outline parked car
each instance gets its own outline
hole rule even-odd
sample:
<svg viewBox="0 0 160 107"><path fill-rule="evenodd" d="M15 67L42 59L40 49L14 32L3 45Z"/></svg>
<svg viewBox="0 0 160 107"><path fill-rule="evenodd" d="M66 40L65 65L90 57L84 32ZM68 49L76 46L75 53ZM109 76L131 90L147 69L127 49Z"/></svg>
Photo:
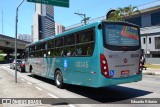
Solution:
<svg viewBox="0 0 160 107"><path fill-rule="evenodd" d="M21 60L23 61L21 63L17 65L17 70L20 72L25 72L25 60Z"/></svg>
<svg viewBox="0 0 160 107"><path fill-rule="evenodd" d="M15 60L13 60L11 64L10 62L10 69L15 69ZM18 66L22 63L22 59L17 59L17 66Z"/></svg>

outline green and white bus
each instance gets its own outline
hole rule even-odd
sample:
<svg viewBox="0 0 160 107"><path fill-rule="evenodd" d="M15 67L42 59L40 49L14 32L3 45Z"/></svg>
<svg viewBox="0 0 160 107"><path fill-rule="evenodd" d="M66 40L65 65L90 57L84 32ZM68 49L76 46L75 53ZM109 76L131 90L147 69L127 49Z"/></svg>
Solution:
<svg viewBox="0 0 160 107"><path fill-rule="evenodd" d="M95 87L95 88L121 84L125 83L134 82L142 80L142 63L141 59L142 55L141 50L140 36L140 32L139 27L133 24L125 22L110 22L105 20L83 26L70 30L58 35L52 36L48 38L32 43L26 46L25 57L26 55L26 71L47 78L55 80L55 83L58 88L62 88L64 83L91 87Z"/></svg>

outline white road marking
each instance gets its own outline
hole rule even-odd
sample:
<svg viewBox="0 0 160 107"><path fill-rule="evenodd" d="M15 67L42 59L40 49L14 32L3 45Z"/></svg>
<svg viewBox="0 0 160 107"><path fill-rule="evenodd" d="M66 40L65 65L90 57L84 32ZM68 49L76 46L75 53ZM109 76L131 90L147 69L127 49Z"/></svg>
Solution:
<svg viewBox="0 0 160 107"><path fill-rule="evenodd" d="M28 82L27 83L27 84L32 85L32 83Z"/></svg>
<svg viewBox="0 0 160 107"><path fill-rule="evenodd" d="M54 98L58 98L58 97L50 93L48 93L48 95Z"/></svg>
<svg viewBox="0 0 160 107"><path fill-rule="evenodd" d="M72 107L76 107L74 105L70 104L66 106Z"/></svg>
<svg viewBox="0 0 160 107"><path fill-rule="evenodd" d="M12 73L10 74L14 75L16 74Z"/></svg>
<svg viewBox="0 0 160 107"><path fill-rule="evenodd" d="M41 91L42 89L36 86L35 86L37 89Z"/></svg>
<svg viewBox="0 0 160 107"><path fill-rule="evenodd" d="M24 81L26 80L22 79L20 80Z"/></svg>

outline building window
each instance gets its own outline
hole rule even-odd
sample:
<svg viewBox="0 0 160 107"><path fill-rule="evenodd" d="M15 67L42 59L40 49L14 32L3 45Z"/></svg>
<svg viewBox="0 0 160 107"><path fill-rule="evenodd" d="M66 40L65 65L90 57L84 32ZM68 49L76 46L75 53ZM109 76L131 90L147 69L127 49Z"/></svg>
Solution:
<svg viewBox="0 0 160 107"><path fill-rule="evenodd" d="M155 49L160 49L160 37L155 37Z"/></svg>
<svg viewBox="0 0 160 107"><path fill-rule="evenodd" d="M154 25L160 25L160 19L159 21L160 17L160 12L156 13L151 14L151 24Z"/></svg>
<svg viewBox="0 0 160 107"><path fill-rule="evenodd" d="M136 17L134 18L126 19L126 21L140 26L141 28L141 17Z"/></svg>
<svg viewBox="0 0 160 107"><path fill-rule="evenodd" d="M149 44L151 44L151 38L149 38Z"/></svg>
<svg viewBox="0 0 160 107"><path fill-rule="evenodd" d="M147 39L143 38L143 44L147 43L146 42L145 40Z"/></svg>

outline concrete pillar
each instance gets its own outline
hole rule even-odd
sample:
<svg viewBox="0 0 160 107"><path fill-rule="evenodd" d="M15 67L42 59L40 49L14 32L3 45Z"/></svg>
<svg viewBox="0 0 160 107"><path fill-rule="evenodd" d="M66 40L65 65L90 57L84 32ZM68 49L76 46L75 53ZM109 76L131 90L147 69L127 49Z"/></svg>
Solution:
<svg viewBox="0 0 160 107"><path fill-rule="evenodd" d="M20 52L20 59L23 59L23 52Z"/></svg>
<svg viewBox="0 0 160 107"><path fill-rule="evenodd" d="M10 61L10 52L7 52L7 59L6 59L9 64Z"/></svg>

